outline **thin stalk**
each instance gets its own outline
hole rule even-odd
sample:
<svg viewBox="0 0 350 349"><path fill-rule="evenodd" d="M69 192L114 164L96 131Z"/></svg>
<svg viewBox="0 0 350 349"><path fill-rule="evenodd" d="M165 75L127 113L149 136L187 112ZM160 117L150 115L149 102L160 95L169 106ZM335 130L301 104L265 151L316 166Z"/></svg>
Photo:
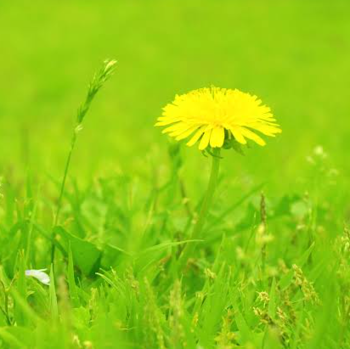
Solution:
<svg viewBox="0 0 350 349"><path fill-rule="evenodd" d="M187 195L185 186L183 181L179 174L178 176L179 180L180 190L181 195L183 204L185 207L185 209L189 218L192 218L193 216L191 205Z"/></svg>
<svg viewBox="0 0 350 349"><path fill-rule="evenodd" d="M77 133L75 132L74 132L72 137L70 150L69 151L65 166L64 173L60 189L60 192L57 204L56 212L54 222L54 228L58 225L60 212L61 211L62 201L64 193L65 186L72 157L73 151L75 147L77 137ZM51 262L53 266L55 254L55 244L54 240L55 236L54 229L53 230L52 235L53 241L52 239L51 252Z"/></svg>
<svg viewBox="0 0 350 349"><path fill-rule="evenodd" d="M202 233L207 216L212 203L213 198L217 184L218 180L219 168L221 158L220 157L220 148L214 148L213 153L212 160L212 164L210 176L208 185L206 193L203 200L199 215L194 227L190 240L196 240L202 238ZM195 246L195 242L189 242L185 247L180 257L179 264L181 268L184 266L188 259L193 253Z"/></svg>
<svg viewBox="0 0 350 349"><path fill-rule="evenodd" d="M54 226L57 226L62 203L63 193L64 195L64 190L68 173L72 156L75 147L77 136L77 134L78 133L74 132L72 137L70 150L69 151L65 166L64 173L61 185L60 192L57 205L56 213L55 217Z"/></svg>
<svg viewBox="0 0 350 349"><path fill-rule="evenodd" d="M36 200L34 204L33 209L31 213L30 219L28 223L28 235L26 248L25 253L25 258L26 264L28 267L31 254L32 240L32 233L33 233L35 217L37 209L37 205L38 201Z"/></svg>
<svg viewBox="0 0 350 349"><path fill-rule="evenodd" d="M58 200L52 233L51 258L51 262L54 266L55 248L55 227L59 224L59 219L66 182L71 161L77 138L78 133L82 130L82 124L85 117L87 113L90 108L92 102L98 92L102 87L107 80L111 77L113 73L115 68L116 62L115 60L106 60L103 65L101 69L95 74L92 80L89 85L87 94L84 103L78 108L76 120L76 125L73 132L70 149L68 155L66 162Z"/></svg>

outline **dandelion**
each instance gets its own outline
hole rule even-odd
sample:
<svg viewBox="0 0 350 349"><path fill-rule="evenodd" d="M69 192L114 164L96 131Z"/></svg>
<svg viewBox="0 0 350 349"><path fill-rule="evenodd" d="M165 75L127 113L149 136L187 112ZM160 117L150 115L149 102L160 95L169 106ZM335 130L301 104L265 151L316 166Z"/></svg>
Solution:
<svg viewBox="0 0 350 349"><path fill-rule="evenodd" d="M214 148L227 148L232 147L232 141L235 141L243 145L247 144L247 139L253 141L261 146L265 146L265 142L258 133L273 137L281 131L272 114L270 108L262 104L262 101L256 96L236 90L219 88L215 87L198 89L183 95L177 95L174 101L166 106L163 110L163 115L157 119L156 126L168 126L162 131L179 141L188 138L187 146L192 146L197 143L199 150L204 150L209 147Z"/></svg>
<svg viewBox="0 0 350 349"><path fill-rule="evenodd" d="M37 270L33 269L35 270L27 270L25 271L25 275L28 277L33 277L40 281L42 283L46 285L49 285L50 283L50 278L48 274L44 272L48 269L41 269Z"/></svg>
<svg viewBox="0 0 350 349"><path fill-rule="evenodd" d="M236 90L212 87L195 90L183 95L177 95L174 101L164 107L162 116L158 118L155 126L166 126L162 132L179 141L188 139L187 145L192 146L198 142L198 149L212 156L212 166L207 190L196 222L194 226L191 238L195 240L201 237L206 217L212 201L218 178L221 148L227 149L231 148L242 154L241 146L247 144L247 140L251 140L261 146L265 146L265 141L261 138L260 134L273 137L282 131L273 116L269 107L265 106L258 97ZM190 244L185 247L180 258L180 268L193 252L194 244Z"/></svg>

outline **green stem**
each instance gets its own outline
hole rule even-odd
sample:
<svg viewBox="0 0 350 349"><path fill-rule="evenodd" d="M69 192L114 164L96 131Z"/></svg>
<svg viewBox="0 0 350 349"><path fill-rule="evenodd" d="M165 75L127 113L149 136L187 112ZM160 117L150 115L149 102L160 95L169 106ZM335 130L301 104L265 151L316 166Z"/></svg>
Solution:
<svg viewBox="0 0 350 349"><path fill-rule="evenodd" d="M75 128L72 138L70 150L67 158L62 181L61 185L59 198L58 200L56 212L52 234L51 256L51 261L52 265L54 263L55 251L55 236L54 229L57 225L59 221L59 216L62 204L62 201L64 193L65 186L72 156L76 141L77 137L76 129Z"/></svg>
<svg viewBox="0 0 350 349"><path fill-rule="evenodd" d="M54 225L52 231L51 261L54 268L55 246L55 235L54 231L59 221L59 216L61 209L65 186L69 168L78 133L82 128L82 124L85 117L90 107L93 100L98 92L102 87L107 80L111 77L114 71L116 62L115 60L106 60L101 68L98 73L94 75L89 85L87 94L84 102L78 109L77 113L76 126L73 133L70 150L66 162L63 178L61 185L60 193L57 205L56 215L54 221Z"/></svg>
<svg viewBox="0 0 350 349"><path fill-rule="evenodd" d="M191 236L191 240L199 239L202 237L202 233L203 229L209 210L211 206L218 179L220 160L220 148L214 148L213 153L212 160L212 164L210 176L208 185L206 193L204 198L202 204L197 221L195 225ZM195 242L189 242L185 247L180 257L180 265L182 268L189 258L193 253L195 246Z"/></svg>

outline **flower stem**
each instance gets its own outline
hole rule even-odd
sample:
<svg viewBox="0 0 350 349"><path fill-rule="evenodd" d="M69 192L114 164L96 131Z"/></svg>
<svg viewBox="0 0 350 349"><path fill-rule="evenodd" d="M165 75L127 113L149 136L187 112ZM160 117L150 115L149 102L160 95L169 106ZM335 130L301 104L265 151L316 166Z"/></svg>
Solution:
<svg viewBox="0 0 350 349"><path fill-rule="evenodd" d="M214 148L212 158L212 164L210 176L208 185L207 190L202 203L198 218L196 222L191 236L191 240L199 239L202 237L202 233L203 229L209 210L211 206L218 179L220 160L220 148ZM181 268L184 266L188 259L193 253L195 246L195 242L189 242L185 247L180 257L179 263Z"/></svg>

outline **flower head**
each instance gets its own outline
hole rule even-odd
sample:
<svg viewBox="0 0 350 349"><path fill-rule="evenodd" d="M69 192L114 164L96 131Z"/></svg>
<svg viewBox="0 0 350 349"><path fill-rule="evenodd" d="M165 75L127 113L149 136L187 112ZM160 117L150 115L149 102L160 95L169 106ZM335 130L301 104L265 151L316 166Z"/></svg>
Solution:
<svg viewBox="0 0 350 349"><path fill-rule="evenodd" d="M210 87L192 91L186 94L176 96L173 102L165 106L162 116L158 118L156 126L168 126L162 131L177 140L189 139L187 145L192 146L199 141L199 150L204 150L209 146L213 148L219 148L224 146L229 142L234 140L241 144L246 144L248 139L252 140L263 147L266 143L257 132L272 137L281 131L269 108L261 103L263 102L255 96L238 90Z"/></svg>

